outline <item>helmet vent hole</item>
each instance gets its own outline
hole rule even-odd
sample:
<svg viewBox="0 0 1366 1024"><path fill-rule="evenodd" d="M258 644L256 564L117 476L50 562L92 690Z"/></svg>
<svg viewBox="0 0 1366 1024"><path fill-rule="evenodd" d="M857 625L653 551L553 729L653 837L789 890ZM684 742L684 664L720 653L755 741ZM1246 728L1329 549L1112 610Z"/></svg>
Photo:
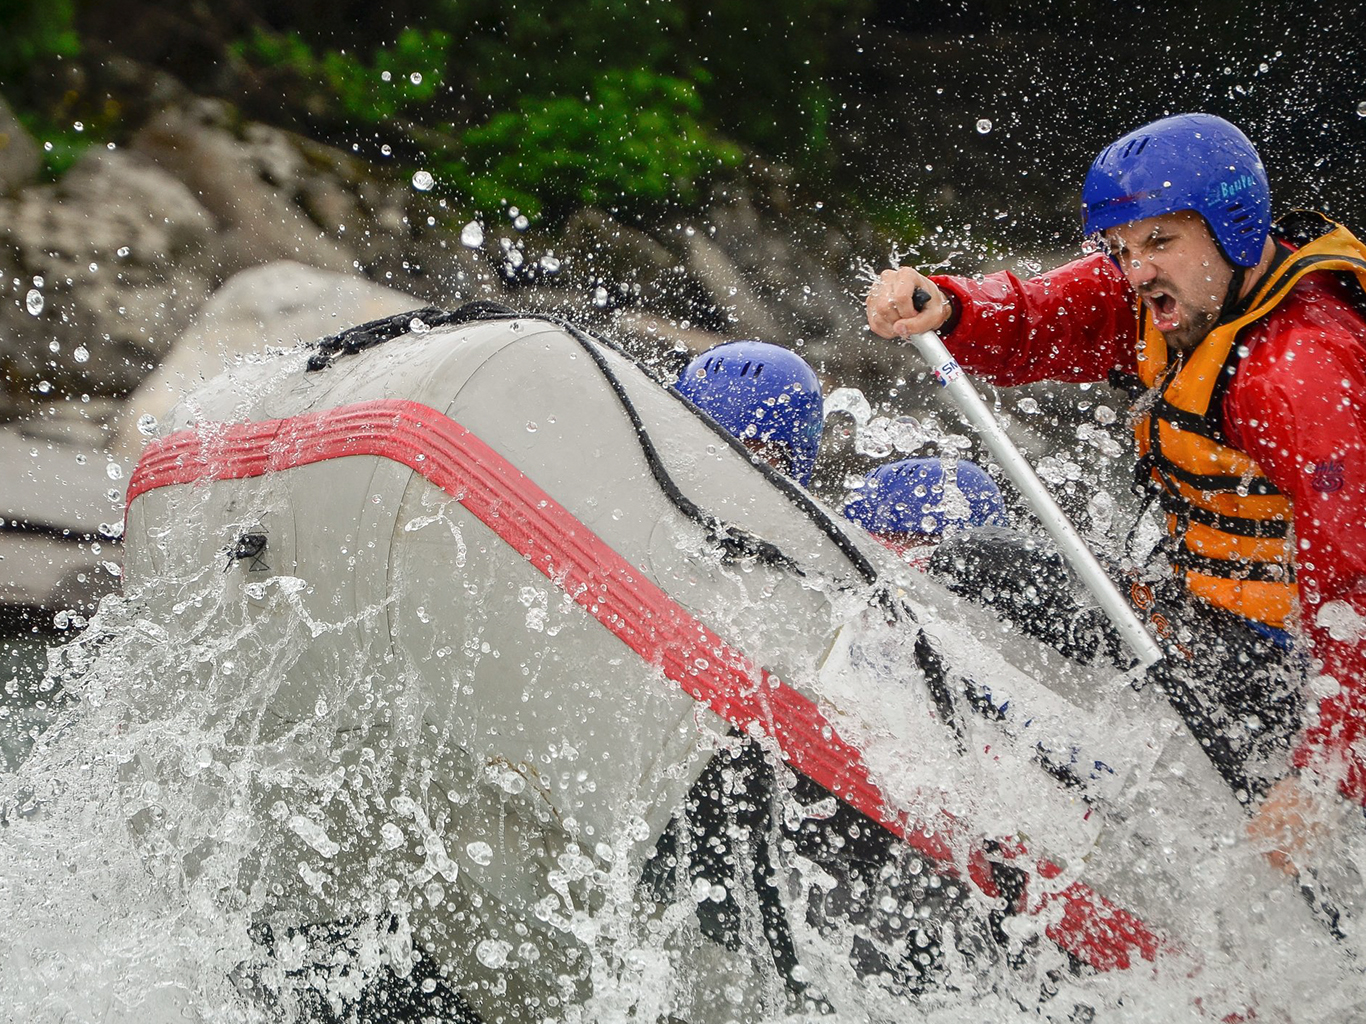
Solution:
<svg viewBox="0 0 1366 1024"><path fill-rule="evenodd" d="M1145 136L1138 140L1138 144L1137 149L1133 152L1136 157L1141 154L1150 140L1150 136Z"/></svg>

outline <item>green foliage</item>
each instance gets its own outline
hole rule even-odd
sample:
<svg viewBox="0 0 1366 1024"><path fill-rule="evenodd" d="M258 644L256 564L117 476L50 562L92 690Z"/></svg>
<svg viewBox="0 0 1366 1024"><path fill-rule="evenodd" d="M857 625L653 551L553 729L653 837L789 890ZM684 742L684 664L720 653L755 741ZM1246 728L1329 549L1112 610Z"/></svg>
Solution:
<svg viewBox="0 0 1366 1024"><path fill-rule="evenodd" d="M436 0L398 10L370 7L359 15L366 23L256 32L233 47L235 56L258 67L282 70L312 89L293 103L309 116L394 127L388 141L488 211L503 201L552 217L584 202L640 211L666 201L693 202L704 179L742 163L741 144L814 171L829 157L831 113L837 106L831 86L830 38L847 30L871 0L795 0L769 8L701 0L516 0ZM406 25L392 45L374 47L389 14Z"/></svg>
<svg viewBox="0 0 1366 1024"><path fill-rule="evenodd" d="M515 110L496 114L485 124L465 131L462 138L468 191L478 207L492 211L503 199L532 214L569 203L628 206L673 199L694 200L696 183L719 169L736 166L744 158L740 148L711 132L698 120L703 108L693 82L637 68L632 71L610 71L599 74L586 97L522 98Z"/></svg>
<svg viewBox="0 0 1366 1024"><path fill-rule="evenodd" d="M75 8L73 0L4 0L0 5L0 83L12 83L20 79L34 65L53 57L74 57L81 52L80 40L74 28Z"/></svg>
<svg viewBox="0 0 1366 1024"><path fill-rule="evenodd" d="M845 197L850 205L858 214L889 238L903 240L923 237L926 231L923 211L915 195L893 187L879 188L875 186L872 190L864 187L854 189Z"/></svg>
<svg viewBox="0 0 1366 1024"><path fill-rule="evenodd" d="M237 57L263 67L283 69L322 89L335 100L344 115L366 123L383 123L404 110L430 102L442 86L452 40L448 32L405 28L391 47L379 46L368 63L351 54L338 51L325 51L319 56L297 32L274 33L258 27L250 38L231 44L230 52Z"/></svg>
<svg viewBox="0 0 1366 1024"><path fill-rule="evenodd" d="M21 122L38 143L43 162L42 176L48 180L55 180L61 177L95 141L88 133L56 125L44 118L24 113L19 115Z"/></svg>

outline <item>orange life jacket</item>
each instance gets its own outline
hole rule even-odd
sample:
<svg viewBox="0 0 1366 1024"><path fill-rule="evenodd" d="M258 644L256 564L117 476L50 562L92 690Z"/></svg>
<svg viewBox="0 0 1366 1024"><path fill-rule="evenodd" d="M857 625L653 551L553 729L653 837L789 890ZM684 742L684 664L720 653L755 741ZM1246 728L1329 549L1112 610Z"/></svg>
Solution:
<svg viewBox="0 0 1366 1024"><path fill-rule="evenodd" d="M1305 274L1325 270L1350 274L1366 289L1366 247L1346 229L1316 214L1297 213L1277 223L1272 235L1303 244L1275 266L1259 284L1246 312L1214 328L1188 356L1169 363L1166 344L1141 303L1138 312L1138 377L1147 388L1161 387L1150 409L1136 418L1134 427L1140 454L1139 473L1150 479L1167 514L1167 526L1175 540L1173 561L1193 594L1214 605L1269 626L1284 628L1294 619L1297 595L1290 498L1281 493L1247 454L1229 445L1223 431L1222 400L1246 350L1235 344L1242 330L1272 312Z"/></svg>

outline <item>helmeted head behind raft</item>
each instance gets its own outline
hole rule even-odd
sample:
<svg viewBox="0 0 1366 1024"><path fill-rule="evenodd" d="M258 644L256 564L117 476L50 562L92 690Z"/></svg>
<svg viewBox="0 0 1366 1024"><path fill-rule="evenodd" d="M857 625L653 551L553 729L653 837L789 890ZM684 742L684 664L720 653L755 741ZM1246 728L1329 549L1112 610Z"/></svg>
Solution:
<svg viewBox="0 0 1366 1024"><path fill-rule="evenodd" d="M692 360L678 379L677 389L763 460L804 485L810 481L823 428L823 403L820 383L813 369L798 354L779 346L757 341L738 341L718 345Z"/></svg>
<svg viewBox="0 0 1366 1024"><path fill-rule="evenodd" d="M1087 173L1082 196L1084 232L1103 244L1149 311L1155 327L1178 348L1191 348L1220 317L1236 306L1248 271L1262 261L1271 223L1271 199L1267 174L1253 143L1232 123L1210 114L1183 114L1164 118L1130 132L1102 150Z"/></svg>
<svg viewBox="0 0 1366 1024"><path fill-rule="evenodd" d="M935 542L947 532L980 526L1009 526L1001 491L989 475L973 462L963 460L907 459L880 466L868 473L857 497L845 506L846 516L883 540L902 545Z"/></svg>

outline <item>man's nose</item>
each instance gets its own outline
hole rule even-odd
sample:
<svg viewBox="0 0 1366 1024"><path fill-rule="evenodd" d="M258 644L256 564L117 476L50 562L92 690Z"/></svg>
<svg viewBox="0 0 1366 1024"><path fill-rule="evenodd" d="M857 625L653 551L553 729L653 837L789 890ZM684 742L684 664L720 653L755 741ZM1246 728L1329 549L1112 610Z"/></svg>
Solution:
<svg viewBox="0 0 1366 1024"><path fill-rule="evenodd" d="M1145 284L1151 281L1158 275L1158 271L1155 260L1151 257L1141 257L1127 254L1123 263L1125 275L1133 287Z"/></svg>

